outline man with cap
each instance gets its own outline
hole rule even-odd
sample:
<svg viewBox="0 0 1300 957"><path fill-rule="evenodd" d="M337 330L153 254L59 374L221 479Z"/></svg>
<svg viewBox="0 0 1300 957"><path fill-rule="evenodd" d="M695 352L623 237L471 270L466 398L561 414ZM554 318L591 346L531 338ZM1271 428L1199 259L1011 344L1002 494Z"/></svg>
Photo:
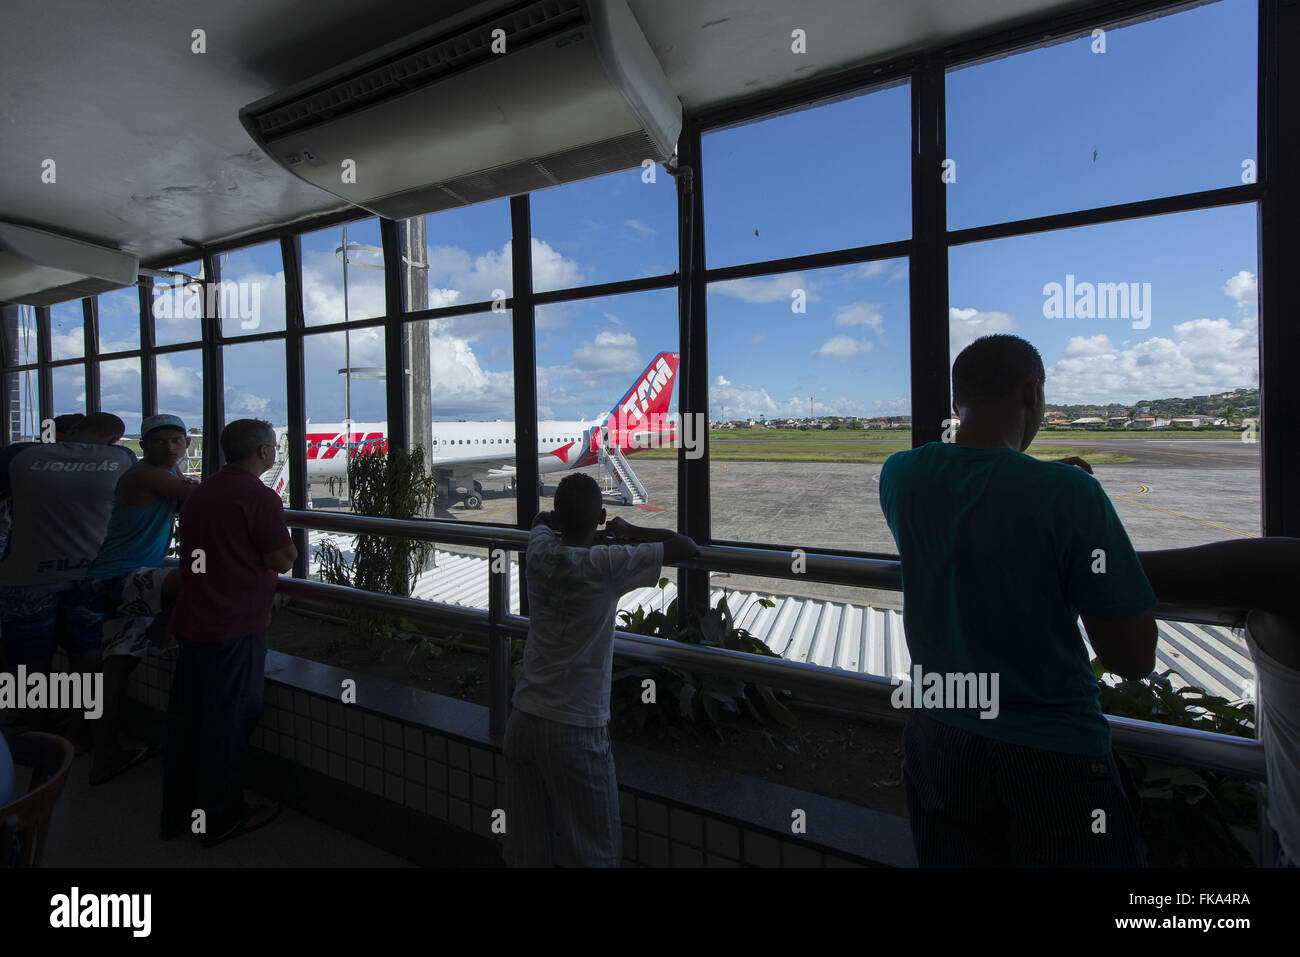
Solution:
<svg viewBox="0 0 1300 957"><path fill-rule="evenodd" d="M183 420L172 414L159 414L144 419L141 428L142 461L121 476L114 493L112 512L101 548L87 573L94 606L104 614L101 651L104 669L104 711L95 728L90 784L103 784L155 752L150 748L123 750L118 737L120 707L130 675L140 659L152 650L160 655L174 653L174 641L168 646L165 636L166 617L179 589L179 570L162 566L171 545L177 512L199 483L184 477L177 467L190 444Z"/></svg>

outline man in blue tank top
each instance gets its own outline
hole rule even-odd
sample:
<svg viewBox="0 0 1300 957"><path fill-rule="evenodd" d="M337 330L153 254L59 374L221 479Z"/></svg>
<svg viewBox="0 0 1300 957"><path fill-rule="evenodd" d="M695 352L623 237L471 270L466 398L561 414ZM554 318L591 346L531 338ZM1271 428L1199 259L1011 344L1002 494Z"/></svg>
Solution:
<svg viewBox="0 0 1300 957"><path fill-rule="evenodd" d="M1135 680L1151 673L1155 652L1154 592L1106 493L1088 471L1060 462L1041 462L1023 453L1037 432L1044 412L1044 369L1038 351L1018 336L998 335L980 338L957 356L952 373L954 408L961 421L955 443L934 442L891 456L880 471L880 503L899 549L904 591L904 627L913 665L913 688L895 691L894 705L910 709L904 735L904 780L916 853L922 866L1138 866L1143 858L1137 816L1111 748L1109 726L1099 707L1099 690L1077 622L1081 615L1092 645L1106 669Z"/></svg>
<svg viewBox="0 0 1300 957"><path fill-rule="evenodd" d="M183 477L176 469L190 443L183 421L175 415L161 414L144 419L141 428L142 461L124 473L117 484L106 535L86 577L96 606L104 615L101 651L104 671L104 712L95 729L91 785L103 784L153 753L152 749L123 750L118 736L120 708L131 672L152 646L165 653L165 616L179 589L179 569L161 567L171 545L177 511L198 483Z"/></svg>

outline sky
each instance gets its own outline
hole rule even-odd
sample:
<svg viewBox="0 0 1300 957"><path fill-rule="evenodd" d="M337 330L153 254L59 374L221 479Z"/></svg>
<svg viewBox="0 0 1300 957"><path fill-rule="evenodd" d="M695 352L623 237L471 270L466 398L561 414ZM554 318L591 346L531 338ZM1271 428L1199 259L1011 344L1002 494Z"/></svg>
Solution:
<svg viewBox="0 0 1300 957"><path fill-rule="evenodd" d="M1246 0L1225 1L1106 33L1069 42L951 71L947 79L948 225L956 229L1239 184L1256 150L1256 5ZM953 355L980 334L1011 331L1034 342L1045 360L1048 403L1103 403L1218 392L1257 384L1256 212L1250 204L952 247L950 254L950 335ZM702 173L706 264L713 268L910 238L910 89L902 85L704 136ZM708 290L710 410L713 417L910 414L908 267L903 258L849 266L713 283ZM674 185L660 166L651 181L641 168L531 194L534 287L547 290L671 273L677 265ZM672 288L537 308L539 416L592 419L611 407L658 351L678 351L676 290ZM501 310L429 323L435 420L513 419L513 362L509 312ZM428 306L491 301L512 291L508 200L427 215ZM341 227L303 236L304 297L307 325L375 317L383 312L383 274L375 248L380 245L378 222L371 219L346 227L350 251L344 299ZM383 368L383 330L350 334L335 333L306 337L307 415L316 422L341 420L345 411L343 368ZM225 256L221 276L239 283L226 334L284 329L283 274L276 243ZM286 422L283 344L228 345L224 354L227 420L251 415ZM159 408L200 422L202 369L197 348L158 358ZM1052 285L1124 284L1134 295L1123 315L1049 314ZM139 347L136 291L100 296L101 350ZM102 367L103 407L139 425L139 370L132 359ZM53 357L81 355L80 302L53 309ZM384 380L352 378L351 412L357 421L383 420ZM82 372L78 368L55 371L55 413L84 408ZM195 341L199 321L183 316L157 319L159 345Z"/></svg>

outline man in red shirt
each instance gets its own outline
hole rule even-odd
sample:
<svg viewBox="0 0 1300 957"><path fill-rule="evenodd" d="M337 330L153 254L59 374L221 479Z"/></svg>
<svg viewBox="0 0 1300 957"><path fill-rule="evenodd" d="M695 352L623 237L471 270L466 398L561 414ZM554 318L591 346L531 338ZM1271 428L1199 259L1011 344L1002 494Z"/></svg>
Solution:
<svg viewBox="0 0 1300 957"><path fill-rule="evenodd" d="M279 814L279 805L251 805L244 801L242 785L243 761L250 735L262 711L266 638L277 575L290 570L298 554L284 521L281 499L258 478L275 463L277 442L273 427L262 420L242 419L228 424L221 434L221 445L227 464L191 494L180 511L181 591L168 628L179 643L179 658L173 678L168 717L160 836L165 840L189 831L200 808L206 819L204 846L211 846L261 827Z"/></svg>

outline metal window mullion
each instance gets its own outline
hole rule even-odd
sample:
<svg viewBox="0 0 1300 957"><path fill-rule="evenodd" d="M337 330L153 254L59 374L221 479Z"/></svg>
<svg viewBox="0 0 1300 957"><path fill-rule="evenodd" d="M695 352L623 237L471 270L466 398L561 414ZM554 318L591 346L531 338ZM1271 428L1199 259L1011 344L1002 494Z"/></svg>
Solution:
<svg viewBox="0 0 1300 957"><path fill-rule="evenodd" d="M1263 531L1266 536L1300 536L1300 491L1294 478L1300 473L1300 459L1294 438L1295 423L1300 421L1300 392L1294 372L1300 362L1300 289L1291 276L1300 255L1300 226L1295 213L1300 207L1300 180L1295 171L1295 157L1300 155L1300 60L1293 53L1300 48L1300 4L1278 0L1260 0L1259 147L1258 179L1266 186L1259 204L1258 258L1261 485Z"/></svg>
<svg viewBox="0 0 1300 957"><path fill-rule="evenodd" d="M99 322L98 297L90 297L83 301L83 316L86 408L88 413L96 413L102 411L101 400L101 380L98 356L99 350L99 339L98 330Z"/></svg>
<svg viewBox="0 0 1300 957"><path fill-rule="evenodd" d="M679 325L680 383L678 403L681 416L701 415L706 424L696 437L701 455L691 459L683 445L678 452L678 529L703 546L711 542L711 526L709 473L710 451L707 423L708 379L707 297L701 162L702 159L700 128L689 120L678 142L679 165L687 168L677 179L677 207L679 258ZM710 574L707 569L687 568L678 570L679 607L683 615L688 608L703 612L709 607Z"/></svg>
<svg viewBox="0 0 1300 957"><path fill-rule="evenodd" d="M538 491L539 472L535 316L536 307L532 280L530 196L522 195L510 199L512 238L512 347L514 370L514 384L516 467L516 526L521 529L529 529L540 507ZM522 614L528 615L526 585L523 579L523 562L519 562L520 609Z"/></svg>
<svg viewBox="0 0 1300 957"><path fill-rule="evenodd" d="M218 288L221 280L220 256L206 252L203 257L204 280L202 284L201 323L203 382L203 471L205 479L219 470L224 463L219 440L224 424L224 368L221 341L219 296L209 294L209 289Z"/></svg>
<svg viewBox="0 0 1300 957"><path fill-rule="evenodd" d="M309 491L307 478L305 396L304 331L303 297L301 265L301 235L281 238L279 245L285 282L285 374L288 422L289 489L290 509L306 509ZM294 543L298 551L292 573L294 577L305 578L309 576L309 531L296 527L292 532Z"/></svg>
<svg viewBox="0 0 1300 957"><path fill-rule="evenodd" d="M385 319L386 410L387 440L390 448L398 448L409 451L411 447L407 426L406 371L403 360L403 324L405 320L402 287L402 269L401 248L397 221L381 218L379 222L384 259Z"/></svg>
<svg viewBox="0 0 1300 957"><path fill-rule="evenodd" d="M139 362L141 377L141 401L142 419L157 414L157 376L154 350L156 343L153 314L153 300L154 280L148 276L140 278L139 293L140 310L139 315L140 341L141 345Z"/></svg>
<svg viewBox="0 0 1300 957"><path fill-rule="evenodd" d="M948 254L946 230L946 186L940 178L944 147L944 68L938 60L926 60L915 70L912 81L912 189L913 243L909 269L910 355L913 448L941 438L944 419L950 416L949 346L948 327L949 301Z"/></svg>
<svg viewBox="0 0 1300 957"><path fill-rule="evenodd" d="M38 346L38 438L42 422L53 417L52 390L52 376L51 309L47 307L36 307L35 312Z"/></svg>

